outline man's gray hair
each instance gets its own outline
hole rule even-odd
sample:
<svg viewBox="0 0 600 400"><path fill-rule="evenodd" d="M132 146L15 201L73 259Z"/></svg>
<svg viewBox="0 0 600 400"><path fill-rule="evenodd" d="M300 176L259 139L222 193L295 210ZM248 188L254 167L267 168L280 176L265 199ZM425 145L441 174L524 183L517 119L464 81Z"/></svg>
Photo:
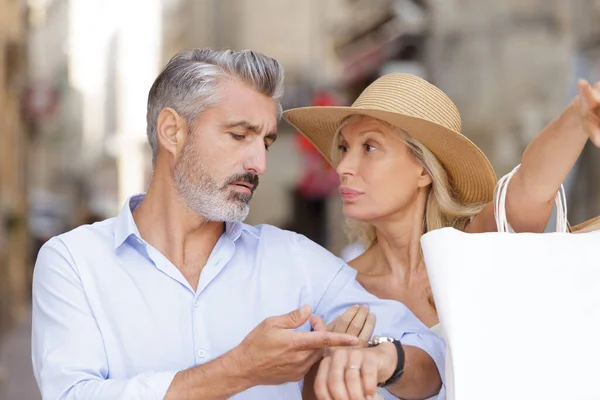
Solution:
<svg viewBox="0 0 600 400"><path fill-rule="evenodd" d="M219 84L224 79L232 79L240 81L258 92L274 99L277 105L277 118L281 116L281 107L280 100L283 95L283 87L284 73L283 68L277 60L255 51L246 50L242 51L216 50L206 48L180 52L172 58L154 82L149 92L147 110L147 135L152 151L152 160L155 164L158 152L157 121L160 111L167 107L172 108L185 118L190 126L201 112L218 104L219 100Z"/></svg>

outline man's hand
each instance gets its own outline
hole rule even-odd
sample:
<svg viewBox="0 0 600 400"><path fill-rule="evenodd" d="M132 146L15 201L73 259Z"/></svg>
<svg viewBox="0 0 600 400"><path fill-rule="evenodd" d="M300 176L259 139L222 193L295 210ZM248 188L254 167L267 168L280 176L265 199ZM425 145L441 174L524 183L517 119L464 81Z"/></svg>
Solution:
<svg viewBox="0 0 600 400"><path fill-rule="evenodd" d="M355 400L374 399L377 389L377 384L390 378L397 364L397 354L393 344L385 343L373 348L356 348L352 349L344 348L332 349L321 362L314 386L316 395L319 400Z"/></svg>
<svg viewBox="0 0 600 400"><path fill-rule="evenodd" d="M576 99L578 109L583 129L595 146L600 147L600 82L595 83L592 87L586 80L580 80L578 83L578 96Z"/></svg>
<svg viewBox="0 0 600 400"><path fill-rule="evenodd" d="M356 346L359 342L358 338L351 335L331 332L326 332L324 323L321 318L311 314L311 308L306 305L285 315L267 318L252 331L241 344L229 353L238 370L251 382L251 386L264 385L274 385L301 380L313 364L323 357L325 348L339 346ZM299 332L292 330L305 324L309 319L315 328L314 332Z"/></svg>

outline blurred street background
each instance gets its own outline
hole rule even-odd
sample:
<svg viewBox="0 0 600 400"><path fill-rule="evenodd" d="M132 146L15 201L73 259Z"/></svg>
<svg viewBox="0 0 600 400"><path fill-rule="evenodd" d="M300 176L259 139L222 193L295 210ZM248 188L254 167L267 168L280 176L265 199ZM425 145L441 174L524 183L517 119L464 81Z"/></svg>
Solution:
<svg viewBox="0 0 600 400"><path fill-rule="evenodd" d="M162 67L179 50L201 47L259 50L278 59L286 69L284 108L309 105L348 105L376 77L389 72L409 72L424 77L445 91L456 103L463 117L463 132L486 152L499 176L519 163L522 152L531 139L569 103L576 93L576 78L600 80L600 0L82 0L0 0L0 400L38 400L29 354L31 277L37 250L49 238L82 224L114 216L130 194L144 191L151 175L150 149L146 142L145 119L147 92ZM268 170L253 201L248 224L268 223L303 233L339 255L346 246L336 176L313 149L283 122L278 141L269 154ZM589 146L565 183L572 225L600 214L600 156Z"/></svg>

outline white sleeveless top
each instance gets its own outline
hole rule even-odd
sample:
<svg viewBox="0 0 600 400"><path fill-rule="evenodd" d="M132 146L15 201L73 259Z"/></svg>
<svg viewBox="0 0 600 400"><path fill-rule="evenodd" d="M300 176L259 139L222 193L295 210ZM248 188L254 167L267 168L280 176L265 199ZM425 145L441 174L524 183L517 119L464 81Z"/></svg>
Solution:
<svg viewBox="0 0 600 400"><path fill-rule="evenodd" d="M441 390L439 394L426 400L454 400L453 393L453 376L451 366L451 360L449 351L447 350L446 354L445 363L445 377L446 387ZM398 398L393 395L388 391L384 389L378 388L378 396L376 396L374 400L397 400ZM442 338L444 338L443 334L443 330L440 324L438 324L430 328L433 332Z"/></svg>

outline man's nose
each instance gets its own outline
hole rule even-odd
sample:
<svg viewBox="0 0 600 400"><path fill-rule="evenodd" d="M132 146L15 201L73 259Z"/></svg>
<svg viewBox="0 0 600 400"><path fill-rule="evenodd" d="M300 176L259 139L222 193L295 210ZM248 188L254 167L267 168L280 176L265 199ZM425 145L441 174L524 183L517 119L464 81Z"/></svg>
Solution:
<svg viewBox="0 0 600 400"><path fill-rule="evenodd" d="M246 158L244 165L245 170L251 172L256 175L260 175L266 172L266 156L267 151L265 147L264 143L257 141L257 143L252 145L251 150L247 153Z"/></svg>

